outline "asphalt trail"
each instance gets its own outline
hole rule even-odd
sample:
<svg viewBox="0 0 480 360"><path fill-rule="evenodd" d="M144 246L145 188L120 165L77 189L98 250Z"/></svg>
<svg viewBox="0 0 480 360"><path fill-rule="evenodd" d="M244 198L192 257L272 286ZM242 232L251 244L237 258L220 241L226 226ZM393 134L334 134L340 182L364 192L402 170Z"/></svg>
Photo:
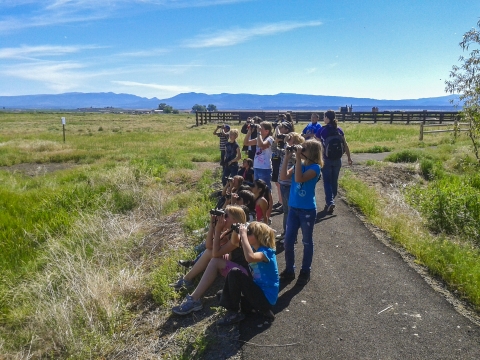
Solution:
<svg viewBox="0 0 480 360"><path fill-rule="evenodd" d="M318 213L314 233L315 250L310 283L303 287L296 286L294 281L281 290L278 302L274 309L277 318L272 324L265 323L254 317L248 317L240 326L242 347L241 358L246 360L277 359L480 359L480 327L456 311L443 295L436 291L396 252L379 241L343 201L338 200L334 215ZM303 249L300 232L296 249L297 276L301 262ZM279 271L284 270L284 257L283 248L277 247ZM323 204L323 188L320 182L317 187L317 204ZM281 215L273 217L272 227L281 230Z"/></svg>

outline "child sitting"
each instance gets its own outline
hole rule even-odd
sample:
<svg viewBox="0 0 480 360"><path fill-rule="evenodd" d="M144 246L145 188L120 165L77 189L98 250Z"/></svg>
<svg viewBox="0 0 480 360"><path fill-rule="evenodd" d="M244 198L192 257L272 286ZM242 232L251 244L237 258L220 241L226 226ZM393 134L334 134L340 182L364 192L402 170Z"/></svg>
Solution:
<svg viewBox="0 0 480 360"><path fill-rule="evenodd" d="M272 307L277 301L279 289L279 283L278 270L275 252L275 242L274 231L268 225L258 222L254 222L248 225L243 224L239 226L240 243L246 260L249 264L250 276L238 269L232 268L226 278L225 284L221 295L220 304L228 310L226 316L218 321L218 325L229 325L241 321L245 318L245 314L239 311L246 311L253 309L266 316L272 321L275 317L272 311Z"/></svg>

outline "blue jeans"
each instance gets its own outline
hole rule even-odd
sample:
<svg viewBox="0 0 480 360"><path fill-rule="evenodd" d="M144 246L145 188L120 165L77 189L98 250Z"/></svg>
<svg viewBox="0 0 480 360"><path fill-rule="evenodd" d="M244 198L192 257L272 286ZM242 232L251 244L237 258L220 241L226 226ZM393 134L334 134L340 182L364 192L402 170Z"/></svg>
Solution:
<svg viewBox="0 0 480 360"><path fill-rule="evenodd" d="M288 203L291 185L286 185L280 184L280 189L282 198L283 218L283 234L285 234L287 221L289 210L289 203Z"/></svg>
<svg viewBox="0 0 480 360"><path fill-rule="evenodd" d="M262 180L266 183L270 190L272 190L271 186L272 170L273 169L266 169L254 168L254 180L260 179Z"/></svg>
<svg viewBox="0 0 480 360"><path fill-rule="evenodd" d="M238 162L236 162L228 166L225 164L222 181L222 184L225 186L227 182L227 178L229 177L233 177L237 175L239 167Z"/></svg>
<svg viewBox="0 0 480 360"><path fill-rule="evenodd" d="M327 206L335 204L334 198L336 197L338 189L338 181L340 169L342 164L341 159L335 160L330 160L326 159L324 162L324 165L321 169L324 187L325 197L325 202Z"/></svg>
<svg viewBox="0 0 480 360"><path fill-rule="evenodd" d="M316 217L316 209L302 209L290 207L287 220L286 231L284 242L286 269L287 272L294 272L295 266L295 259L294 244L297 237L298 231L301 227L303 237L302 241L304 249L303 250L302 270L309 273L311 269L311 265L313 257L313 252L314 248L313 241L313 233Z"/></svg>

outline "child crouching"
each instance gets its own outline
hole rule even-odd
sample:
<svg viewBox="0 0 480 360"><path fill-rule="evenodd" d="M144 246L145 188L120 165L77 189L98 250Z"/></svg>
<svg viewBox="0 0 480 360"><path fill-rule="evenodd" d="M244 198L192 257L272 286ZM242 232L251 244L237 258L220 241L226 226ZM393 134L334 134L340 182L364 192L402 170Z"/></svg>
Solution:
<svg viewBox="0 0 480 360"><path fill-rule="evenodd" d="M220 305L228 310L226 316L218 321L218 325L229 325L241 321L245 318L245 314L239 311L243 311L253 309L273 320L274 316L272 311L272 307L277 301L279 289L279 283L278 270L275 252L275 238L274 231L268 225L258 222L253 222L247 226L244 224L239 225L239 232L241 245L247 262L249 263L250 275L247 275L241 271L234 268L228 273L222 293L220 301Z"/></svg>

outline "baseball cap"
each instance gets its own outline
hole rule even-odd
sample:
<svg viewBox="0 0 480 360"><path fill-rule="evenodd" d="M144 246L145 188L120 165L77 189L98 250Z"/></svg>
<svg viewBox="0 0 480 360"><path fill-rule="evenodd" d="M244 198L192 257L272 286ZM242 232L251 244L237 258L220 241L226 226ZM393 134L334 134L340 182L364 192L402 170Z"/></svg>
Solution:
<svg viewBox="0 0 480 360"><path fill-rule="evenodd" d="M230 131L230 126L226 124L224 124L224 128L226 132Z"/></svg>

